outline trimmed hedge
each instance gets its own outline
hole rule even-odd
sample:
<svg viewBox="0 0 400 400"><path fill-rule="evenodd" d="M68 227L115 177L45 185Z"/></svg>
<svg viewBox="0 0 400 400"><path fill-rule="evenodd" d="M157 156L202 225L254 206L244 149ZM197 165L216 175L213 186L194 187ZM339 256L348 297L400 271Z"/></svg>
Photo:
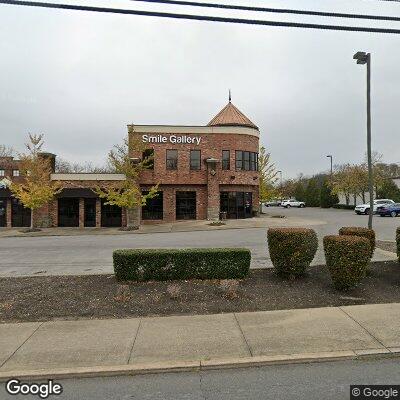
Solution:
<svg viewBox="0 0 400 400"><path fill-rule="evenodd" d="M356 286L366 275L367 268L370 260L370 241L364 237L339 235L337 236L324 236L323 242L327 266L329 270L334 286L338 289L347 289Z"/></svg>
<svg viewBox="0 0 400 400"><path fill-rule="evenodd" d="M238 279L245 278L249 273L251 257L251 251L243 248L208 248L204 249L135 249L115 250L113 253L114 272L117 280L123 280L146 281L154 280L159 281L176 280L199 279Z"/></svg>
<svg viewBox="0 0 400 400"><path fill-rule="evenodd" d="M372 258L376 245L376 238L375 231L372 229L360 227L342 227L339 231L339 235L355 236L362 237L363 237L369 240L371 248L370 257Z"/></svg>
<svg viewBox="0 0 400 400"><path fill-rule="evenodd" d="M400 227L398 227L396 231L396 235L397 249L397 253L399 260L400 263Z"/></svg>
<svg viewBox="0 0 400 400"><path fill-rule="evenodd" d="M279 275L286 277L297 277L304 274L312 261L316 253L318 245L317 235L314 230L302 228L269 228L267 234L269 251L271 260Z"/></svg>

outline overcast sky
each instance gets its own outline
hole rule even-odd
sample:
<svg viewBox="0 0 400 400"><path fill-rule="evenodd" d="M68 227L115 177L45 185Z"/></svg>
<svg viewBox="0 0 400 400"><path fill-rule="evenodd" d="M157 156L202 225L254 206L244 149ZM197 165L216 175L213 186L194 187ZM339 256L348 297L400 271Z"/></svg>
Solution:
<svg viewBox="0 0 400 400"><path fill-rule="evenodd" d="M299 173L310 174L329 169L327 154L333 154L335 163L358 162L363 159L366 146L365 101L365 67L356 65L352 59L354 52L360 50L373 52L373 150L383 153L385 162L400 162L399 120L400 116L400 35L336 32L170 20L143 17L40 9L0 4L0 142L21 151L28 132L45 134L46 150L72 161L103 163L110 148L125 136L127 123L150 124L204 125L228 102L228 88L232 89L232 102L260 127L262 142L285 177L295 176ZM227 3L400 16L400 4L371 0L293 0L258 1L250 0L217 1ZM284 20L373 26L400 27L400 23L395 24L336 20L327 18L294 17L261 13L246 13L133 3L128 0L101 0L75 1L65 0L66 3L138 9L145 9L272 20Z"/></svg>

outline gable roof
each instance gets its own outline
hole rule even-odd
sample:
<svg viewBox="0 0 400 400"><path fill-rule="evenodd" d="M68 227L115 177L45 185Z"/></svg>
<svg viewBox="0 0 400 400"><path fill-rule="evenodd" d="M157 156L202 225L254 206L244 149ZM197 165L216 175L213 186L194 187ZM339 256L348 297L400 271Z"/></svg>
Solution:
<svg viewBox="0 0 400 400"><path fill-rule="evenodd" d="M206 125L208 126L244 126L253 128L258 130L258 127L247 117L236 107L230 102Z"/></svg>

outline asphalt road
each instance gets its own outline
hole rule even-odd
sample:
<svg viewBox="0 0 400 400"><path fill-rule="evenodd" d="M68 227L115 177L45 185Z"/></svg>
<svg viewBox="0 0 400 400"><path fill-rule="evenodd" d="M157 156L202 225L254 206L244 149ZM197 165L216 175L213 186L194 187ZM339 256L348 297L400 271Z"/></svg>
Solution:
<svg viewBox="0 0 400 400"><path fill-rule="evenodd" d="M252 250L252 267L270 267L266 241L266 228L253 228L251 229L236 229L209 231L179 232L124 235L98 235L64 236L20 238L6 237L0 239L0 276L11 276L53 274L87 274L112 272L112 250L119 248L147 248L214 247L245 247ZM282 225L293 215L311 221L311 227L316 230L320 239L326 234L336 234L341 226L365 226L367 222L367 216L357 216L352 211L334 210L324 210L311 208L297 209L267 208L266 212L270 214L282 214L288 216L286 220L282 218ZM384 240L394 240L396 227L400 225L400 218L387 218L375 217L375 226L377 237ZM319 264L325 262L321 245L314 263Z"/></svg>
<svg viewBox="0 0 400 400"><path fill-rule="evenodd" d="M265 367L207 371L192 373L177 373L123 377L73 379L60 381L63 387L63 395L48 398L64 400L173 400L318 400L333 400L350 399L350 384L400 384L400 363L397 359L368 360L305 364L282 365ZM39 398L30 396L8 396L3 389L0 393L0 398L6 400L21 400Z"/></svg>

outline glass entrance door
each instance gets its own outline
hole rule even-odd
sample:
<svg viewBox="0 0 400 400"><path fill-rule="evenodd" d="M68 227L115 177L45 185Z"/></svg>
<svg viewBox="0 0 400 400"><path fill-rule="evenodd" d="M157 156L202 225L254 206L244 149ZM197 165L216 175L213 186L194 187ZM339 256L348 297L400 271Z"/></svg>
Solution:
<svg viewBox="0 0 400 400"><path fill-rule="evenodd" d="M122 225L122 211L120 207L114 205L104 204L106 200L102 200L101 211L101 226L104 227L121 227Z"/></svg>
<svg viewBox="0 0 400 400"><path fill-rule="evenodd" d="M14 198L12 200L12 227L30 227L31 221L31 210L23 206L18 199Z"/></svg>
<svg viewBox="0 0 400 400"><path fill-rule="evenodd" d="M96 225L96 199L89 198L85 198L84 201L84 226L87 227L95 227Z"/></svg>
<svg viewBox="0 0 400 400"><path fill-rule="evenodd" d="M245 207L244 196L244 192L237 192L236 195L236 200L237 214L237 218L240 219L244 219L245 217Z"/></svg>
<svg viewBox="0 0 400 400"><path fill-rule="evenodd" d="M59 198L58 201L58 227L79 227L79 198Z"/></svg>
<svg viewBox="0 0 400 400"><path fill-rule="evenodd" d="M0 227L6 227L7 225L6 217L7 213L7 200L5 199L0 199Z"/></svg>
<svg viewBox="0 0 400 400"><path fill-rule="evenodd" d="M251 192L247 192L245 193L244 194L244 206L245 218L250 218L253 216L252 207L252 194Z"/></svg>
<svg viewBox="0 0 400 400"><path fill-rule="evenodd" d="M239 219L248 218L252 217L252 192L220 192L220 212L227 212L227 219Z"/></svg>
<svg viewBox="0 0 400 400"><path fill-rule="evenodd" d="M176 193L176 220L183 220L196 219L196 191L181 191Z"/></svg>

